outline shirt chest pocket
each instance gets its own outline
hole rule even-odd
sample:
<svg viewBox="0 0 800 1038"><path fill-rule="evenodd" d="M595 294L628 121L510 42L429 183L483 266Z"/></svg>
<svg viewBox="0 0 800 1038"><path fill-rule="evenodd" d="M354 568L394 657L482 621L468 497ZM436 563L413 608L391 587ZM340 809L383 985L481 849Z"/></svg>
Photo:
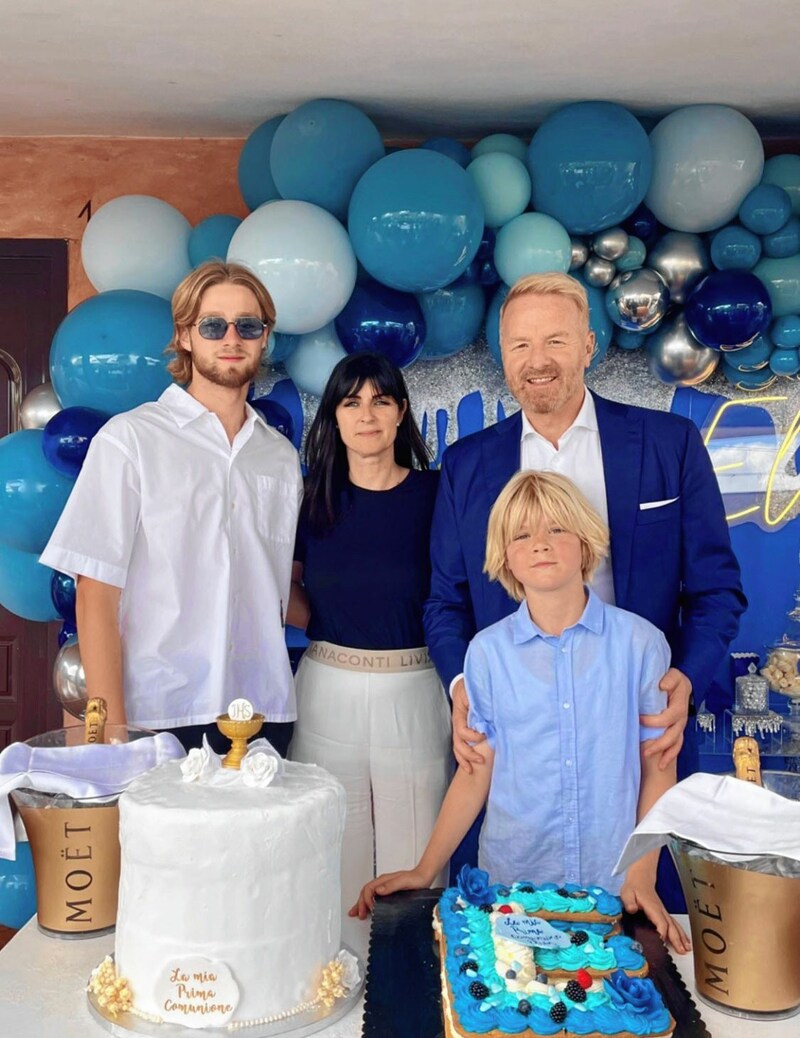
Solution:
<svg viewBox="0 0 800 1038"><path fill-rule="evenodd" d="M258 530L260 535L272 541L293 545L295 538L298 506L297 489L293 484L272 476L256 475L253 482L253 489L256 496L256 511Z"/></svg>

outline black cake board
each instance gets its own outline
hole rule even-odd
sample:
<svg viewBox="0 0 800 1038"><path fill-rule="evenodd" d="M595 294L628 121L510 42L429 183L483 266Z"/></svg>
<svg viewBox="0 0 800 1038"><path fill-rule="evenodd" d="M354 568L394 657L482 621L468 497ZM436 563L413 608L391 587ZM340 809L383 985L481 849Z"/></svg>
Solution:
<svg viewBox="0 0 800 1038"><path fill-rule="evenodd" d="M366 981L363 1038L440 1038L443 1034L438 946L432 933L432 915L442 890L425 890L400 893L376 900L372 921ZM676 1023L674 1038L711 1038L692 998L658 934L643 914L623 917L623 930L641 943L650 966L650 974Z"/></svg>

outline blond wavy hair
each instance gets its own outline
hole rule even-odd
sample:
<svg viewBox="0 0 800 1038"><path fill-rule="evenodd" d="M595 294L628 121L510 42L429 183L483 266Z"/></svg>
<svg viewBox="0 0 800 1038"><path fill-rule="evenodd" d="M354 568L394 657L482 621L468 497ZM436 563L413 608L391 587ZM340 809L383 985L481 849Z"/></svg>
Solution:
<svg viewBox="0 0 800 1038"><path fill-rule="evenodd" d="M581 566L583 580L589 582L609 548L609 529L576 485L566 477L548 472L525 471L517 474L507 483L494 504L489 517L484 570L491 580L497 580L515 601L522 601L525 596L524 587L514 576L507 564L507 549L524 525L534 530L544 520L576 534L581 542Z"/></svg>
<svg viewBox="0 0 800 1038"><path fill-rule="evenodd" d="M527 275L516 281L503 302L499 315L501 326L504 314L510 303L523 296L558 296L569 299L575 303L582 318L589 327L589 305L587 292L582 284L574 278L564 273L553 272L551 273Z"/></svg>
<svg viewBox="0 0 800 1038"><path fill-rule="evenodd" d="M191 381L192 373L191 353L182 346L179 338L196 322L205 292L212 286L228 283L244 286L254 293L258 304L261 318L267 327L267 336L274 327L276 318L275 305L267 289L254 273L244 266L219 260L213 260L202 264L190 273L177 287L172 298L172 308L174 327L173 337L164 353L174 355L167 365L167 369L177 383L186 385Z"/></svg>

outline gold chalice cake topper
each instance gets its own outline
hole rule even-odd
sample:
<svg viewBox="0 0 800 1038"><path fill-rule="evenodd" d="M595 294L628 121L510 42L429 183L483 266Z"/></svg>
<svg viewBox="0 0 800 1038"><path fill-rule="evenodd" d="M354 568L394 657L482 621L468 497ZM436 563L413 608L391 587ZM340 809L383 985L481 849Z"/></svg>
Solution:
<svg viewBox="0 0 800 1038"><path fill-rule="evenodd" d="M216 720L217 727L223 735L230 739L232 743L231 748L223 760L222 766L238 770L247 749L247 740L259 731L265 719L262 713L254 713L252 705L248 700L241 698L231 702L227 713L219 716Z"/></svg>

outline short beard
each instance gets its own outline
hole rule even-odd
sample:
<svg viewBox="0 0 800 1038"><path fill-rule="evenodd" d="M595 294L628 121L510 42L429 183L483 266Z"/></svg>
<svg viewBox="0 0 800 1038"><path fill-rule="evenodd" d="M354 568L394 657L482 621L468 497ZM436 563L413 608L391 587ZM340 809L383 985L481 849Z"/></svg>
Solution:
<svg viewBox="0 0 800 1038"><path fill-rule="evenodd" d="M260 367L261 356L254 358L251 364L243 368L224 367L215 361L210 363L200 360L193 353L192 358L193 370L205 378L208 382L221 387L238 389L254 380Z"/></svg>

